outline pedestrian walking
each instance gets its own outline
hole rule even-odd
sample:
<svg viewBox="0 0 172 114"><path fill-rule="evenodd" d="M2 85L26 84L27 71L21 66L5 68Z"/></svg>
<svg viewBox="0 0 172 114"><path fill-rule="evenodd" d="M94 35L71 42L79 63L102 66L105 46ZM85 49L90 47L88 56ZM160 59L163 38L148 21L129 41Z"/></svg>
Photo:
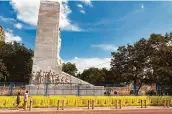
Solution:
<svg viewBox="0 0 172 114"><path fill-rule="evenodd" d="M26 111L27 107L28 97L28 91L26 91L24 95L24 108Z"/></svg>
<svg viewBox="0 0 172 114"><path fill-rule="evenodd" d="M18 110L20 102L20 92L18 92L16 102L17 105L16 108Z"/></svg>

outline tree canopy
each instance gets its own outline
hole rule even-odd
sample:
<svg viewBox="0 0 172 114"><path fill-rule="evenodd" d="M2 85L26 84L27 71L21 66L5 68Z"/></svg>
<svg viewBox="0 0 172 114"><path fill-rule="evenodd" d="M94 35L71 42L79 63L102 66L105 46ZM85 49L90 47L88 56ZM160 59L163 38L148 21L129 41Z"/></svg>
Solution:
<svg viewBox="0 0 172 114"><path fill-rule="evenodd" d="M91 83L92 84L100 84L105 82L105 76L106 76L105 72L102 72L104 71L97 68L92 67L92 68L87 69L83 71L83 74L82 72L79 78L86 81Z"/></svg>
<svg viewBox="0 0 172 114"><path fill-rule="evenodd" d="M67 63L63 63L62 70L63 71L73 76L76 76L77 70L76 65L69 62Z"/></svg>
<svg viewBox="0 0 172 114"><path fill-rule="evenodd" d="M134 44L132 45L122 46L118 48L117 52L112 52L111 70L114 76L117 80L130 83L133 82L137 85L137 91L145 84L150 84L157 83L162 85L167 84L172 84L172 71L171 73L172 67L172 60L170 59L172 54L172 40L171 33L164 36L163 36L159 34L154 34L150 35L150 38L146 39L143 38Z"/></svg>
<svg viewBox="0 0 172 114"><path fill-rule="evenodd" d="M10 43L8 43L0 42L0 81L13 82L29 82L32 67L32 63L33 51L29 49L27 49L24 45L20 45L22 44L16 42Z"/></svg>

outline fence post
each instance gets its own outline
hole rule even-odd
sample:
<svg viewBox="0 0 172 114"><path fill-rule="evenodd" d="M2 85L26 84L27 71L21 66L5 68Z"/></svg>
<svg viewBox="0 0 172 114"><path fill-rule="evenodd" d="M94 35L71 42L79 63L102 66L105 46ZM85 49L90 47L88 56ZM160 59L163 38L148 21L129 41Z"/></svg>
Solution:
<svg viewBox="0 0 172 114"><path fill-rule="evenodd" d="M94 109L94 100L92 100L92 109Z"/></svg>
<svg viewBox="0 0 172 114"><path fill-rule="evenodd" d="M88 109L90 109L90 100L88 100Z"/></svg>
<svg viewBox="0 0 172 114"><path fill-rule="evenodd" d="M62 100L62 110L64 110L64 100Z"/></svg>
<svg viewBox="0 0 172 114"><path fill-rule="evenodd" d="M77 95L80 96L80 84L78 84L78 89L77 87L78 90Z"/></svg>
<svg viewBox="0 0 172 114"><path fill-rule="evenodd" d="M50 84L46 83L45 84L45 94L47 97L48 93L48 85Z"/></svg>
<svg viewBox="0 0 172 114"><path fill-rule="evenodd" d="M170 104L170 100L167 100L167 108L169 108Z"/></svg>
<svg viewBox="0 0 172 114"><path fill-rule="evenodd" d="M26 112L27 108L27 100L25 100L24 103L24 109Z"/></svg>
<svg viewBox="0 0 172 114"><path fill-rule="evenodd" d="M143 100L141 100L141 108L143 108Z"/></svg>
<svg viewBox="0 0 172 114"><path fill-rule="evenodd" d="M119 100L119 107L121 110L122 106L122 100Z"/></svg>
<svg viewBox="0 0 172 114"><path fill-rule="evenodd" d="M136 81L134 81L133 85L134 95L137 96L137 92Z"/></svg>
<svg viewBox="0 0 172 114"><path fill-rule="evenodd" d="M13 95L14 83L12 81L10 84L10 95L12 96Z"/></svg>
<svg viewBox="0 0 172 114"><path fill-rule="evenodd" d="M146 100L144 100L145 105L145 109L147 107Z"/></svg>
<svg viewBox="0 0 172 114"><path fill-rule="evenodd" d="M58 100L57 103L57 110L61 109L60 108L60 100Z"/></svg>
<svg viewBox="0 0 172 114"><path fill-rule="evenodd" d="M164 98L164 109L166 106L166 100Z"/></svg>
<svg viewBox="0 0 172 114"><path fill-rule="evenodd" d="M112 98L112 107L114 104L114 100Z"/></svg>
<svg viewBox="0 0 172 114"><path fill-rule="evenodd" d="M115 100L115 106L117 110L118 107L118 100Z"/></svg>
<svg viewBox="0 0 172 114"><path fill-rule="evenodd" d="M160 85L158 84L156 84L156 90L159 96L160 94L161 96L160 89Z"/></svg>
<svg viewBox="0 0 172 114"><path fill-rule="evenodd" d="M31 98L30 103L29 111L33 110L32 109L32 106L33 102Z"/></svg>

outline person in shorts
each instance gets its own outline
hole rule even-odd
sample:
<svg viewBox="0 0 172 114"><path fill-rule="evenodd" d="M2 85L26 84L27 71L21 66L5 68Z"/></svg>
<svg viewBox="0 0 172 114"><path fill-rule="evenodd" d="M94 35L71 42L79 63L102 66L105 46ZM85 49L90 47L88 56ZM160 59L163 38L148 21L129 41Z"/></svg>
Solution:
<svg viewBox="0 0 172 114"><path fill-rule="evenodd" d="M28 107L26 106L28 101L28 91L26 91L24 95L24 109Z"/></svg>

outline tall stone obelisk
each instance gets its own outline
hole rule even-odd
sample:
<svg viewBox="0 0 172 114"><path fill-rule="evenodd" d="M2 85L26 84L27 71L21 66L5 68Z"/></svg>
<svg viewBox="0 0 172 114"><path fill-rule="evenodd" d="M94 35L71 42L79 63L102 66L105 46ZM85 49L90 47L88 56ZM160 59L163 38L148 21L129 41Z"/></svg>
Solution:
<svg viewBox="0 0 172 114"><path fill-rule="evenodd" d="M35 45L34 56L33 61L33 65L32 72L39 72L37 71L47 72L51 70L51 71L56 73L57 75L60 71L61 73L61 65L59 56L61 43L59 25L60 9L60 5L58 2L52 1L41 1L40 6L38 18L37 29L37 33ZM31 81L35 80L36 76L35 78L34 74Z"/></svg>

